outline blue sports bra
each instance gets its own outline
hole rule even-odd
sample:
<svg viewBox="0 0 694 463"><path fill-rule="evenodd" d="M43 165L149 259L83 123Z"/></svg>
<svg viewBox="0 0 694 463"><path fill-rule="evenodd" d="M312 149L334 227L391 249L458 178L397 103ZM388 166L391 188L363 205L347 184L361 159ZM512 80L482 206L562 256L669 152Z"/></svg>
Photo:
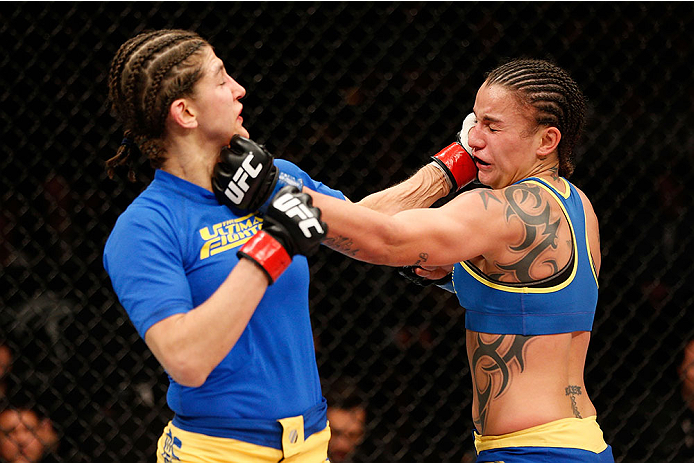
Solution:
<svg viewBox="0 0 694 463"><path fill-rule="evenodd" d="M551 277L530 283L504 283L491 279L468 261L455 264L453 272L453 286L460 303L466 310L466 329L479 332L501 334L541 335L591 330L598 298L598 283L588 243L584 209L578 191L571 183L562 178L567 186L567 194L563 195L543 180L533 177L519 181L534 184L550 193L560 205L568 221L572 236L573 247L571 257L567 265Z"/></svg>

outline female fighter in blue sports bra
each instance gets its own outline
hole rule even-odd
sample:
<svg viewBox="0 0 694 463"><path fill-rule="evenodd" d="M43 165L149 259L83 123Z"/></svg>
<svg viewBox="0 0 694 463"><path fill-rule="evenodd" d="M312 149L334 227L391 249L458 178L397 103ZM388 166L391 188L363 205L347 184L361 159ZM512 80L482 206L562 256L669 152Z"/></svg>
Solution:
<svg viewBox="0 0 694 463"><path fill-rule="evenodd" d="M440 208L404 211L391 217L317 194L312 195L330 229L325 244L359 260L390 266L419 266L418 275L437 279L453 270L451 284L466 312L466 345L472 374L475 441L479 462L613 462L611 448L605 442L584 383L584 367L597 301L600 254L598 222L588 198L566 179L574 169L572 151L582 129L585 109L583 94L564 70L543 60L514 60L491 71L478 91L474 107L474 127L465 126L461 134L477 166L479 182L489 187L464 192ZM444 155L436 163L456 181L456 161Z"/></svg>

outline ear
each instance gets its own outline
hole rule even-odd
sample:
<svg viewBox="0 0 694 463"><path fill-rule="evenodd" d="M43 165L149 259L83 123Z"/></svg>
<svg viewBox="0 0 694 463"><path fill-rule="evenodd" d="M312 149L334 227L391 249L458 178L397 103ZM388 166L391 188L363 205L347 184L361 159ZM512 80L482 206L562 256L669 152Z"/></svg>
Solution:
<svg viewBox="0 0 694 463"><path fill-rule="evenodd" d="M198 123L194 109L186 98L180 98L173 101L169 108L169 116L173 122L183 128L193 129L197 127Z"/></svg>
<svg viewBox="0 0 694 463"><path fill-rule="evenodd" d="M540 159L544 159L551 154L556 151L561 138L561 132L556 127L550 126L540 131L540 136L539 145L536 151L537 155Z"/></svg>

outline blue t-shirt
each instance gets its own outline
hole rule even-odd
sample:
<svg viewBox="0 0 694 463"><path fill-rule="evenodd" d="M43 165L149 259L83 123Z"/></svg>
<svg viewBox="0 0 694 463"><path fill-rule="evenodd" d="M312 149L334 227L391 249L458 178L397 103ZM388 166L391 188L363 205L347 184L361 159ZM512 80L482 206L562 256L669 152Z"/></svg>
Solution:
<svg viewBox="0 0 694 463"><path fill-rule="evenodd" d="M325 427L325 402L321 394L308 307L309 271L305 256L296 255L290 265L266 292L237 343L201 386L196 388L182 386L171 379L167 397L168 404L175 413L174 424L186 430L221 437L229 437L281 449L281 427L276 419L305 414L307 436ZM238 216L225 206L220 205L212 192L158 169L153 181L133 202L119 218L106 244L103 261L116 293L141 337L152 325L170 316L191 311L210 297L227 277L238 261L236 251L262 227L262 218L253 214ZM296 166L284 160L274 160L280 169L302 179L306 187L344 200L342 193L313 180Z"/></svg>

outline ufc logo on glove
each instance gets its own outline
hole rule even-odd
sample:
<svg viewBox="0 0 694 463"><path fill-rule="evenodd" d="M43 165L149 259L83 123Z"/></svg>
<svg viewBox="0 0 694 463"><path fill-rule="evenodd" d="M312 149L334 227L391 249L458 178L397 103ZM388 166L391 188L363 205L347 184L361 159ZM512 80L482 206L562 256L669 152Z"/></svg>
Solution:
<svg viewBox="0 0 694 463"><path fill-rule="evenodd" d="M250 164L254 157L251 151L243 161L241 165L234 174L225 191L225 194L234 204L239 205L243 199L245 194L250 188L246 180L249 178L255 179L259 175L263 168L262 162L259 162L257 166L254 167Z"/></svg>
<svg viewBox="0 0 694 463"><path fill-rule="evenodd" d="M313 227L319 235L325 233L319 221L308 208L308 207L297 198L291 194L284 194L273 201L273 206L284 214L289 217L300 217L299 227L306 238L311 238L312 234L310 230Z"/></svg>

